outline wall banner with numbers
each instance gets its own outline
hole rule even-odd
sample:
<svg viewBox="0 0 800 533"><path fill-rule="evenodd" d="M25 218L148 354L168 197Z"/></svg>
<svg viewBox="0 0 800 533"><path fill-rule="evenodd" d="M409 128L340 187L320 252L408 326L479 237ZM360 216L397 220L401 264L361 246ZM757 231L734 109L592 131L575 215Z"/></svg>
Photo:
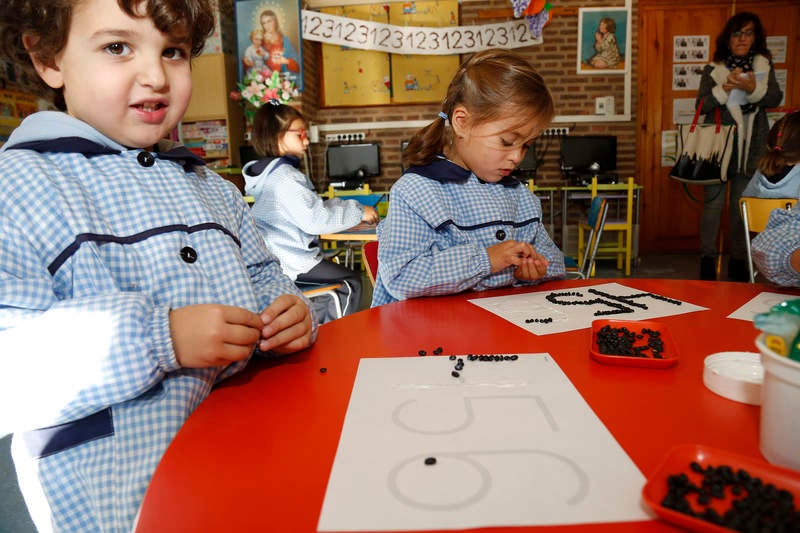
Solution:
<svg viewBox="0 0 800 533"><path fill-rule="evenodd" d="M302 39L366 50L373 50L396 54L442 55L472 53L491 48L517 48L541 44L542 38L533 38L524 19L495 24L448 27L427 27L401 26L349 18L302 9Z"/></svg>

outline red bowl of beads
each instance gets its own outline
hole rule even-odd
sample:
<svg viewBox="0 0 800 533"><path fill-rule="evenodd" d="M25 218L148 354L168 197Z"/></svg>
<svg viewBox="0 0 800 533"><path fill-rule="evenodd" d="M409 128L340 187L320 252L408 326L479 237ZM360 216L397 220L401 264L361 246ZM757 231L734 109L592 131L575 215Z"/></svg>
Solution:
<svg viewBox="0 0 800 533"><path fill-rule="evenodd" d="M676 347L665 325L652 321L616 320L606 320L592 321L592 337L590 353L592 359L603 364L659 369L673 367L678 361L678 355Z"/></svg>
<svg viewBox="0 0 800 533"><path fill-rule="evenodd" d="M706 533L724 533L732 531L797 531L800 526L800 472L774 466L760 459L702 445L685 444L674 447L649 478L642 490L643 501L662 519L691 531Z"/></svg>

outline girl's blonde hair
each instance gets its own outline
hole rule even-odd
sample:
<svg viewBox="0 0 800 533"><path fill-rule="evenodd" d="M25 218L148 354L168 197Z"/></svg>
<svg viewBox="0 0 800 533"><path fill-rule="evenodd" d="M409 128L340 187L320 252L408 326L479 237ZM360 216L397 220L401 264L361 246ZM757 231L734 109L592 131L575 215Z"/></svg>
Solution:
<svg viewBox="0 0 800 533"><path fill-rule="evenodd" d="M785 165L800 163L800 110L786 115L777 121L770 130L767 139L767 150L759 162L758 168L766 177L778 173Z"/></svg>
<svg viewBox="0 0 800 533"><path fill-rule="evenodd" d="M460 104L470 112L472 126L511 116L519 117L519 125L535 123L539 132L549 124L554 114L553 100L541 76L532 65L515 53L507 50L493 49L477 53L463 63L450 83L440 111L450 118L454 108ZM452 129L446 126L446 120L440 118L416 132L403 152L404 167L425 165L433 161L452 140Z"/></svg>

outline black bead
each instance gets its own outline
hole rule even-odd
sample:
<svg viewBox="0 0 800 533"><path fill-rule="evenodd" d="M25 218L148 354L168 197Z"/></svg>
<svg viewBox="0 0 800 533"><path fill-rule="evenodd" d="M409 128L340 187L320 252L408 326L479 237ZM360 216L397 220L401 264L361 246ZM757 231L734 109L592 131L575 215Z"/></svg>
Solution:
<svg viewBox="0 0 800 533"><path fill-rule="evenodd" d="M327 368L326 367L322 367L319 369L320 373L325 373L327 372Z"/></svg>
<svg viewBox="0 0 800 533"><path fill-rule="evenodd" d="M424 460L424 464L427 465L435 465L437 461L435 457L428 457Z"/></svg>

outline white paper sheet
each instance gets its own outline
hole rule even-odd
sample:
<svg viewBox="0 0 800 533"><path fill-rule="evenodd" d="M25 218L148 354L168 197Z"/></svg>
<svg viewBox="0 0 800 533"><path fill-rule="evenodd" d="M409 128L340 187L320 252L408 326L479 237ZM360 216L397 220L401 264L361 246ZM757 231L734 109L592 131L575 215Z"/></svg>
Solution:
<svg viewBox="0 0 800 533"><path fill-rule="evenodd" d="M727 318L738 319L752 322L756 314L769 311L771 307L785 301L798 298L797 295L768 292L762 292L754 297L749 301L730 314Z"/></svg>
<svg viewBox="0 0 800 533"><path fill-rule="evenodd" d="M456 529L477 527L635 521L651 518L640 499L645 478L548 354L522 354L517 361L465 361L459 377L450 375L456 363L445 356L361 359L321 513L319 531L332 531ZM425 458L435 458L436 464L426 465Z"/></svg>
<svg viewBox="0 0 800 533"><path fill-rule="evenodd" d="M537 335L558 333L591 327L592 320L600 319L643 320L692 312L708 309L693 304L613 283L569 289L533 292L506 296L473 299L469 301Z"/></svg>

